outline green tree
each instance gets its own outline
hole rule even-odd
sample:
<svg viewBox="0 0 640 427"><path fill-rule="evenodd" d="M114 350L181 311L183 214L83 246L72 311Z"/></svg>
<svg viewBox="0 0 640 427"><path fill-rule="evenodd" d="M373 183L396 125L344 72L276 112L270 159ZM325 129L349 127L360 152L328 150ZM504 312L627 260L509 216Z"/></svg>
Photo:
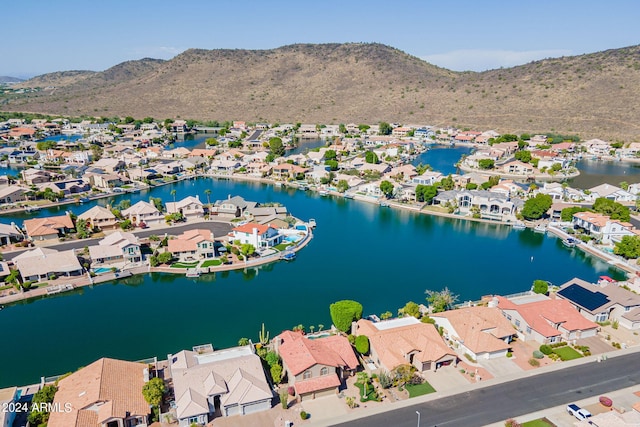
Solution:
<svg viewBox="0 0 640 427"><path fill-rule="evenodd" d="M630 213L629 208L619 203L607 198L602 197L595 200L593 207L594 211L608 216L612 219L627 222L630 220Z"/></svg>
<svg viewBox="0 0 640 427"><path fill-rule="evenodd" d="M166 387L163 379L158 377L150 379L142 388L142 393L144 398L147 403L155 408L159 408L159 406L166 391Z"/></svg>
<svg viewBox="0 0 640 427"><path fill-rule="evenodd" d="M441 312L446 310L452 307L458 299L458 295L455 295L446 287L440 291L426 290L427 298L426 297L427 302L431 305L433 312Z"/></svg>
<svg viewBox="0 0 640 427"><path fill-rule="evenodd" d="M217 146L219 145L219 141L215 138L208 138L205 140L205 144L208 146Z"/></svg>
<svg viewBox="0 0 640 427"><path fill-rule="evenodd" d="M339 132L342 134L346 134L347 132L346 126L344 124L340 123L339 126Z"/></svg>
<svg viewBox="0 0 640 427"><path fill-rule="evenodd" d="M415 170L418 175L422 175L423 174L427 171L430 171L434 169L429 165L420 163L415 168Z"/></svg>
<svg viewBox="0 0 640 427"><path fill-rule="evenodd" d="M360 132L366 132L369 128L370 130L370 125L364 124L360 124L359 123L358 128Z"/></svg>
<svg viewBox="0 0 640 427"><path fill-rule="evenodd" d="M269 140L269 145L270 153L274 155L276 158L279 157L283 156L285 153L285 148L281 139L277 137L274 137Z"/></svg>
<svg viewBox="0 0 640 427"><path fill-rule="evenodd" d="M388 123L384 122L380 122L379 125L379 134L382 135L389 135L391 134L393 129L391 125Z"/></svg>
<svg viewBox="0 0 640 427"><path fill-rule="evenodd" d="M470 190L475 190L479 187L478 186L476 183L470 182L466 184L465 189Z"/></svg>
<svg viewBox="0 0 640 427"><path fill-rule="evenodd" d="M269 366L272 366L278 363L279 363L280 359L279 355L274 351L268 351L265 356L265 360Z"/></svg>
<svg viewBox="0 0 640 427"><path fill-rule="evenodd" d="M375 164L379 163L379 159L376 153L372 151L367 151L365 155L365 162L372 164Z"/></svg>
<svg viewBox="0 0 640 427"><path fill-rule="evenodd" d="M90 231L87 221L88 220L80 219L76 221L76 233L78 238L81 239L85 239L91 236L91 229Z"/></svg>
<svg viewBox="0 0 640 427"><path fill-rule="evenodd" d="M532 287L533 292L537 294L547 294L548 292L548 282L544 280L534 280Z"/></svg>
<svg viewBox="0 0 640 427"><path fill-rule="evenodd" d="M493 187L498 184L500 180L500 176L491 176L487 181L481 184L481 188L484 190L487 190Z"/></svg>
<svg viewBox="0 0 640 427"><path fill-rule="evenodd" d="M172 196L174 204L175 204L176 200L176 195L177 191L174 189L173 188L170 192L171 197Z"/></svg>
<svg viewBox="0 0 640 427"><path fill-rule="evenodd" d="M30 407L39 409L33 410L28 414L28 420L31 425L37 426L46 425L49 418L50 413L46 411L39 411L40 404L46 404L53 403L55 395L58 389L55 385L45 385L37 392L33 396Z"/></svg>
<svg viewBox="0 0 640 427"><path fill-rule="evenodd" d="M455 184L455 183L452 176L448 175L447 177L443 178L440 182L440 186L446 191L452 190L454 188Z"/></svg>
<svg viewBox="0 0 640 427"><path fill-rule="evenodd" d="M568 208L562 209L561 214L561 220L564 222L571 222L574 214L579 212L583 212L590 211L590 209L584 207L578 206L574 206Z"/></svg>
<svg viewBox="0 0 640 427"><path fill-rule="evenodd" d="M393 317L393 313L389 311L386 311L380 315L380 319L382 320L386 320L392 317Z"/></svg>
<svg viewBox="0 0 640 427"><path fill-rule="evenodd" d="M325 151L324 158L326 160L336 160L337 158L337 154L335 150L330 149Z"/></svg>
<svg viewBox="0 0 640 427"><path fill-rule="evenodd" d="M416 318L420 318L421 314L420 309L418 304L412 301L410 301L406 303L404 307L399 310L399 312L407 316L411 316Z"/></svg>
<svg viewBox="0 0 640 427"><path fill-rule="evenodd" d="M495 163L493 159L481 159L478 161L478 165L480 169L486 170L493 169L495 165Z"/></svg>
<svg viewBox="0 0 640 427"><path fill-rule="evenodd" d="M327 165L331 171L337 171L339 167L339 165L338 161L334 160L326 160L325 163L326 167Z"/></svg>
<svg viewBox="0 0 640 427"><path fill-rule="evenodd" d="M238 346L244 346L249 345L250 341L248 338L245 337L241 337L238 342Z"/></svg>
<svg viewBox="0 0 640 427"><path fill-rule="evenodd" d="M208 188L204 190L204 192L207 198L208 205L211 206L210 197L212 190Z"/></svg>
<svg viewBox="0 0 640 427"><path fill-rule="evenodd" d="M351 322L359 320L362 316L363 308L361 304L352 300L343 300L330 304L330 313L332 321L336 328L344 332L348 332L351 327Z"/></svg>
<svg viewBox="0 0 640 427"><path fill-rule="evenodd" d="M159 264L165 264L169 263L172 259L173 258L173 254L172 253L167 251L168 252L163 252L157 255L157 260Z"/></svg>
<svg viewBox="0 0 640 427"><path fill-rule="evenodd" d="M526 150L520 150L522 151L517 151L514 155L515 159L525 163L529 163L532 159L531 152Z"/></svg>
<svg viewBox="0 0 640 427"><path fill-rule="evenodd" d="M368 337L364 335L360 335L356 337L355 343L355 347L358 352L358 353L363 354L363 355L368 353L369 352L369 348L370 346Z"/></svg>
<svg viewBox="0 0 640 427"><path fill-rule="evenodd" d="M275 364L270 367L270 373L274 384L278 384L281 382L283 369L281 365L279 364Z"/></svg>
<svg viewBox="0 0 640 427"><path fill-rule="evenodd" d="M251 256L255 253L255 248L252 244L246 243L241 245L240 252L244 257L246 259Z"/></svg>
<svg viewBox="0 0 640 427"><path fill-rule="evenodd" d="M437 187L432 185L426 185L418 184L415 189L416 197L417 202L424 202L429 204L438 193Z"/></svg>
<svg viewBox="0 0 640 427"><path fill-rule="evenodd" d="M637 236L623 236L620 242L616 243L614 249L614 253L623 257L627 259L640 257L640 236Z"/></svg>
<svg viewBox="0 0 640 427"><path fill-rule="evenodd" d="M380 184L380 189L383 194L388 198L391 198L393 195L394 187L392 183L386 180L383 180Z"/></svg>
<svg viewBox="0 0 640 427"><path fill-rule="evenodd" d="M521 213L524 218L528 220L534 220L542 218L550 208L552 204L552 198L551 196L539 193L534 197L529 199L525 202L523 207Z"/></svg>
<svg viewBox="0 0 640 427"><path fill-rule="evenodd" d="M346 192L349 188L348 182L346 180L342 179L343 180L339 180L336 186L338 192L342 193Z"/></svg>

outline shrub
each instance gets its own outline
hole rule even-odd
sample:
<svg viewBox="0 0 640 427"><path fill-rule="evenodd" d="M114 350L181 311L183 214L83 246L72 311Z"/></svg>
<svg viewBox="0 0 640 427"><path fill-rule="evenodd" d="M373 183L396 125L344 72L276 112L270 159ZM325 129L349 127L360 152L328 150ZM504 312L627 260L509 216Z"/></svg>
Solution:
<svg viewBox="0 0 640 427"><path fill-rule="evenodd" d="M544 354L540 351L536 350L533 353L533 357L536 359L540 359L544 358Z"/></svg>
<svg viewBox="0 0 640 427"><path fill-rule="evenodd" d="M511 358L513 355L514 354L510 351L509 350L506 354L507 359L508 358Z"/></svg>
<svg viewBox="0 0 640 427"><path fill-rule="evenodd" d="M513 419L509 419L505 421L505 427L521 427L522 425L520 423Z"/></svg>
<svg viewBox="0 0 640 427"><path fill-rule="evenodd" d="M540 346L539 351L545 355L548 355L552 353L553 352L552 348L548 345L543 344L543 345Z"/></svg>
<svg viewBox="0 0 640 427"><path fill-rule="evenodd" d="M540 362L537 359L531 358L528 362L531 366L536 367L540 366Z"/></svg>
<svg viewBox="0 0 640 427"><path fill-rule="evenodd" d="M367 354L369 351L369 340L367 336L363 335L360 335L356 337L355 342L355 347L357 351L361 354Z"/></svg>
<svg viewBox="0 0 640 427"><path fill-rule="evenodd" d="M619 326L619 322L618 320L614 320L611 325L612 328L617 330Z"/></svg>
<svg viewBox="0 0 640 427"><path fill-rule="evenodd" d="M309 414L305 411L301 411L300 414L301 419L304 420L308 419L309 418Z"/></svg>

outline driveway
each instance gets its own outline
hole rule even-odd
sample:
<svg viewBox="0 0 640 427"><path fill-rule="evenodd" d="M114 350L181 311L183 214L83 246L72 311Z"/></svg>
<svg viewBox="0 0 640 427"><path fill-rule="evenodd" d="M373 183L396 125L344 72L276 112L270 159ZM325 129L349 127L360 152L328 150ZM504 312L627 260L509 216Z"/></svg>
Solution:
<svg viewBox="0 0 640 427"><path fill-rule="evenodd" d="M434 387L437 392L447 391L469 385L469 381L459 372L458 368L451 366L446 366L437 370L436 372L428 371L422 374L426 380Z"/></svg>
<svg viewBox="0 0 640 427"><path fill-rule="evenodd" d="M496 378L504 377L511 374L515 374L519 373L523 371L514 361L509 358L502 357L495 359L481 359L477 362L488 371Z"/></svg>

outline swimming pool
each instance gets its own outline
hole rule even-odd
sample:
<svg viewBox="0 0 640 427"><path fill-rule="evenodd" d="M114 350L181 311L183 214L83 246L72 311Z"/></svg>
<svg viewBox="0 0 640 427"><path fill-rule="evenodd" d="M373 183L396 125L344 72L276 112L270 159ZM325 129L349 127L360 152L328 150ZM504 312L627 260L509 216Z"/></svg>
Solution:
<svg viewBox="0 0 640 427"><path fill-rule="evenodd" d="M287 235L289 236L285 236L283 240L287 242L295 243L301 239L301 237L297 235Z"/></svg>
<svg viewBox="0 0 640 427"><path fill-rule="evenodd" d="M99 268L93 269L93 272L97 275L112 272L112 268L100 267Z"/></svg>

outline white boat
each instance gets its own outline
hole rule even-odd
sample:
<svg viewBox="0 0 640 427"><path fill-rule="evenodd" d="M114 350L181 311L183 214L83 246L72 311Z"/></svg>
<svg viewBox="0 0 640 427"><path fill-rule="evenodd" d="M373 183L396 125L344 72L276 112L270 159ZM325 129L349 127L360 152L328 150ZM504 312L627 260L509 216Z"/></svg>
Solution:
<svg viewBox="0 0 640 427"><path fill-rule="evenodd" d="M546 233L546 226L542 225L544 224L539 224L534 228L534 232L539 233Z"/></svg>
<svg viewBox="0 0 640 427"><path fill-rule="evenodd" d="M354 195L350 193L345 193L344 196L345 199L354 199Z"/></svg>
<svg viewBox="0 0 640 427"><path fill-rule="evenodd" d="M380 203L379 201L379 206L382 207L390 207L389 203L385 202L386 201L381 201Z"/></svg>
<svg viewBox="0 0 640 427"><path fill-rule="evenodd" d="M526 227L525 223L520 221L517 221L512 224L512 228L516 230L522 230L526 229Z"/></svg>
<svg viewBox="0 0 640 427"><path fill-rule="evenodd" d="M316 220L314 219L309 219L308 224L309 227L314 228L316 227Z"/></svg>
<svg viewBox="0 0 640 427"><path fill-rule="evenodd" d="M318 194L319 193L322 197L323 195L323 197L328 195L328 191L324 190L319 190Z"/></svg>
<svg viewBox="0 0 640 427"><path fill-rule="evenodd" d="M39 211L40 209L40 207L36 206L28 206L25 208L25 212L32 212Z"/></svg>
<svg viewBox="0 0 640 427"><path fill-rule="evenodd" d="M195 268L191 268L186 270L186 277L198 277L200 276L200 272L199 269Z"/></svg>
<svg viewBox="0 0 640 427"><path fill-rule="evenodd" d="M567 247L571 248L575 247L579 244L579 240L576 239L571 237L568 237L562 241L562 244Z"/></svg>

